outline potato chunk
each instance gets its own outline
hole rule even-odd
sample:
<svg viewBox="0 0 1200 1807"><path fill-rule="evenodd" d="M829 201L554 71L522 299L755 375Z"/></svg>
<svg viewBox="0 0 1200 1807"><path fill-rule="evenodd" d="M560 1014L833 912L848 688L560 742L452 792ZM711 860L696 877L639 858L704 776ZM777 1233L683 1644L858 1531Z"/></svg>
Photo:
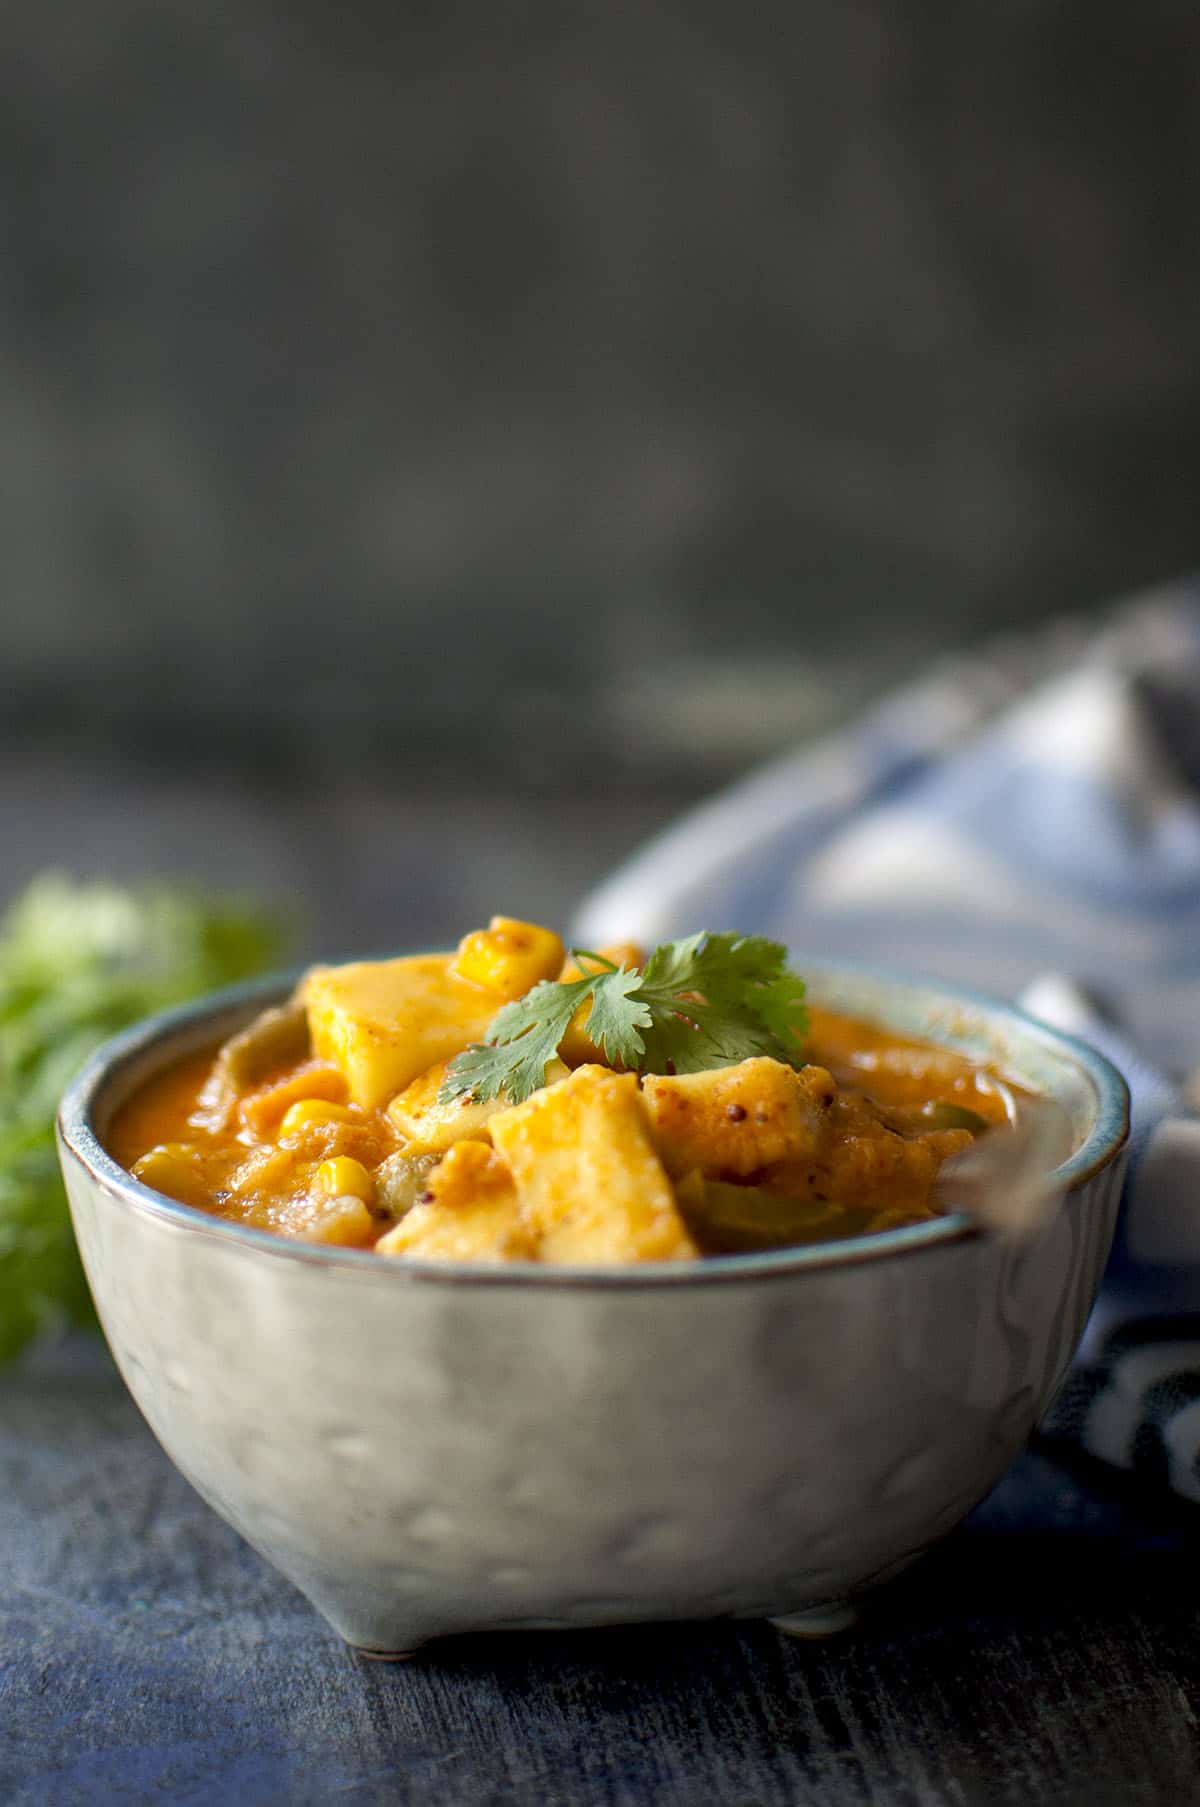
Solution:
<svg viewBox="0 0 1200 1807"><path fill-rule="evenodd" d="M639 1102L636 1076L585 1065L564 1081L491 1118L492 1140L513 1174L526 1222L539 1238L538 1258L553 1263L622 1262L691 1257L697 1251L678 1211L672 1187L652 1145Z"/></svg>
<svg viewBox="0 0 1200 1807"><path fill-rule="evenodd" d="M298 1221L292 1233L300 1240L349 1247L364 1247L370 1244L378 1226L365 1202L352 1194L330 1198L310 1206L307 1216Z"/></svg>
<svg viewBox="0 0 1200 1807"><path fill-rule="evenodd" d="M707 1174L746 1174L777 1162L804 1160L814 1153L824 1139L827 1113L837 1090L825 1068L807 1067L801 1073L769 1057L754 1057L734 1066L672 1077L646 1075L642 1095L657 1146L668 1170L676 1176L697 1168Z"/></svg>
<svg viewBox="0 0 1200 1807"><path fill-rule="evenodd" d="M539 925L494 915L487 930L475 931L460 942L452 969L455 975L490 991L498 1001L511 1001L521 997L537 982L557 977L564 957L563 943L556 933Z"/></svg>
<svg viewBox="0 0 1200 1807"><path fill-rule="evenodd" d="M453 1146L429 1176L426 1190L398 1224L378 1241L375 1252L386 1255L464 1261L504 1261L531 1257L535 1243L523 1221L513 1180L503 1161L484 1142L462 1141Z"/></svg>
<svg viewBox="0 0 1200 1807"><path fill-rule="evenodd" d="M470 1042L481 1039L497 1009L497 995L453 974L452 956L440 954L312 969L303 980L300 995L306 1007L314 1054L337 1067L345 1077L352 1100L366 1110L376 1109L435 1063L457 1053Z"/></svg>
<svg viewBox="0 0 1200 1807"><path fill-rule="evenodd" d="M451 1063L443 1060L422 1074L392 1100L386 1110L393 1126L404 1139L404 1153L411 1157L444 1151L459 1141L470 1138L490 1140L489 1122L492 1117L507 1107L503 1098L480 1103L466 1095L447 1103L439 1100L439 1093ZM556 1059L546 1069L546 1084L566 1077L568 1068Z"/></svg>
<svg viewBox="0 0 1200 1807"><path fill-rule="evenodd" d="M907 1210L913 1205L928 1206L940 1167L949 1157L963 1152L972 1142L970 1131L951 1130L910 1137L880 1131L870 1134L837 1136L812 1171L813 1186L848 1206L871 1203L879 1207L894 1206Z"/></svg>

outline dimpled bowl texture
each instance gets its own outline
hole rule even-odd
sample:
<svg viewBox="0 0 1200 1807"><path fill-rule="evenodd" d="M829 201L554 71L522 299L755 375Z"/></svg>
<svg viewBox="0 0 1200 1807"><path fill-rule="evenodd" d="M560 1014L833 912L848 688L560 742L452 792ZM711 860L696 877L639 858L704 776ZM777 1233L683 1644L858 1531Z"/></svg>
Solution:
<svg viewBox="0 0 1200 1807"><path fill-rule="evenodd" d="M347 1641L371 1653L404 1653L445 1634L506 1627L565 1627L725 1615L771 1617L796 1632L834 1625L857 1595L900 1569L962 1518L998 1479L1049 1402L1079 1339L1103 1270L1117 1212L1128 1113L1125 1083L1097 1053L1003 1006L921 982L796 959L821 1002L989 1059L1008 1075L1058 1100L1070 1117L1074 1151L1058 1171L1063 1191L1032 1242L1010 1244L951 1217L859 1240L692 1263L597 1269L420 1264L299 1244L219 1221L154 1193L119 1168L102 1146L111 1115L136 1085L177 1057L222 1039L286 987L249 986L148 1022L103 1048L71 1088L60 1113L60 1147L76 1232L105 1333L128 1386L161 1444L202 1496L307 1596Z"/></svg>

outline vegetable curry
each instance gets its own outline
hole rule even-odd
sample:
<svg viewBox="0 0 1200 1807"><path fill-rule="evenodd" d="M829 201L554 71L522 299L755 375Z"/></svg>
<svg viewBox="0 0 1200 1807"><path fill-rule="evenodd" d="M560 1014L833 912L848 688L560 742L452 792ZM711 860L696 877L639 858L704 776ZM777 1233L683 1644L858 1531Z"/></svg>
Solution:
<svg viewBox="0 0 1200 1807"><path fill-rule="evenodd" d="M785 969L783 948L755 937L700 935L642 954L630 945L569 954L549 929L497 917L450 953L311 969L288 1004L266 1012L219 1049L186 1059L145 1085L121 1109L107 1137L114 1156L156 1191L220 1217L311 1242L359 1247L396 1259L613 1263L686 1258L828 1240L921 1221L938 1213L938 1171L980 1136L1007 1126L1004 1088L962 1056L803 1004L803 984Z"/></svg>

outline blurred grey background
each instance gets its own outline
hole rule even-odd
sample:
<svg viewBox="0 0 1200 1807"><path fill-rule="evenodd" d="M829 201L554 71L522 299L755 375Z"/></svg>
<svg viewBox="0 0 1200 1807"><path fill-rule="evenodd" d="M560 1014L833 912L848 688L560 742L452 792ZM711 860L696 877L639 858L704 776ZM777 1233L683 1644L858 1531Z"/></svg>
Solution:
<svg viewBox="0 0 1200 1807"><path fill-rule="evenodd" d="M698 0L562 8L255 0L23 0L0 15L0 546L0 826L8 851L4 891L41 862L237 869L248 881L314 893L319 939L366 940L493 906L558 908L687 798L833 719L939 653L1200 564L1200 10L1190 3L901 5L892 0L729 8Z"/></svg>

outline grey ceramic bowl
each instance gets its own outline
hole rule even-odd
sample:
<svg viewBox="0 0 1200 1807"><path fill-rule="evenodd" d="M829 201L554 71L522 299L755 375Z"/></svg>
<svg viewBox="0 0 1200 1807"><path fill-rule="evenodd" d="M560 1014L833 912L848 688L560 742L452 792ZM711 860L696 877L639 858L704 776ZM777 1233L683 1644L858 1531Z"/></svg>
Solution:
<svg viewBox="0 0 1200 1807"><path fill-rule="evenodd" d="M130 1090L175 1058L226 1036L282 987L248 987L150 1021L101 1050L64 1098L59 1125L63 1166L80 1248L107 1337L130 1390L163 1446L204 1498L305 1593L348 1642L372 1653L402 1653L451 1632L728 1615L770 1617L794 1632L834 1625L860 1593L896 1572L962 1518L1000 1477L1049 1401L1075 1348L1101 1276L1115 1222L1128 1117L1125 1082L1100 1055L1004 1006L911 980L800 960L815 998L980 1056L1060 1102L1070 1117L1075 1151L1057 1172L1062 1194L1034 1241L1016 1247L951 1217L850 1242L633 1269L493 1268L411 1263L297 1244L209 1217L143 1187L104 1151L105 1127Z"/></svg>

